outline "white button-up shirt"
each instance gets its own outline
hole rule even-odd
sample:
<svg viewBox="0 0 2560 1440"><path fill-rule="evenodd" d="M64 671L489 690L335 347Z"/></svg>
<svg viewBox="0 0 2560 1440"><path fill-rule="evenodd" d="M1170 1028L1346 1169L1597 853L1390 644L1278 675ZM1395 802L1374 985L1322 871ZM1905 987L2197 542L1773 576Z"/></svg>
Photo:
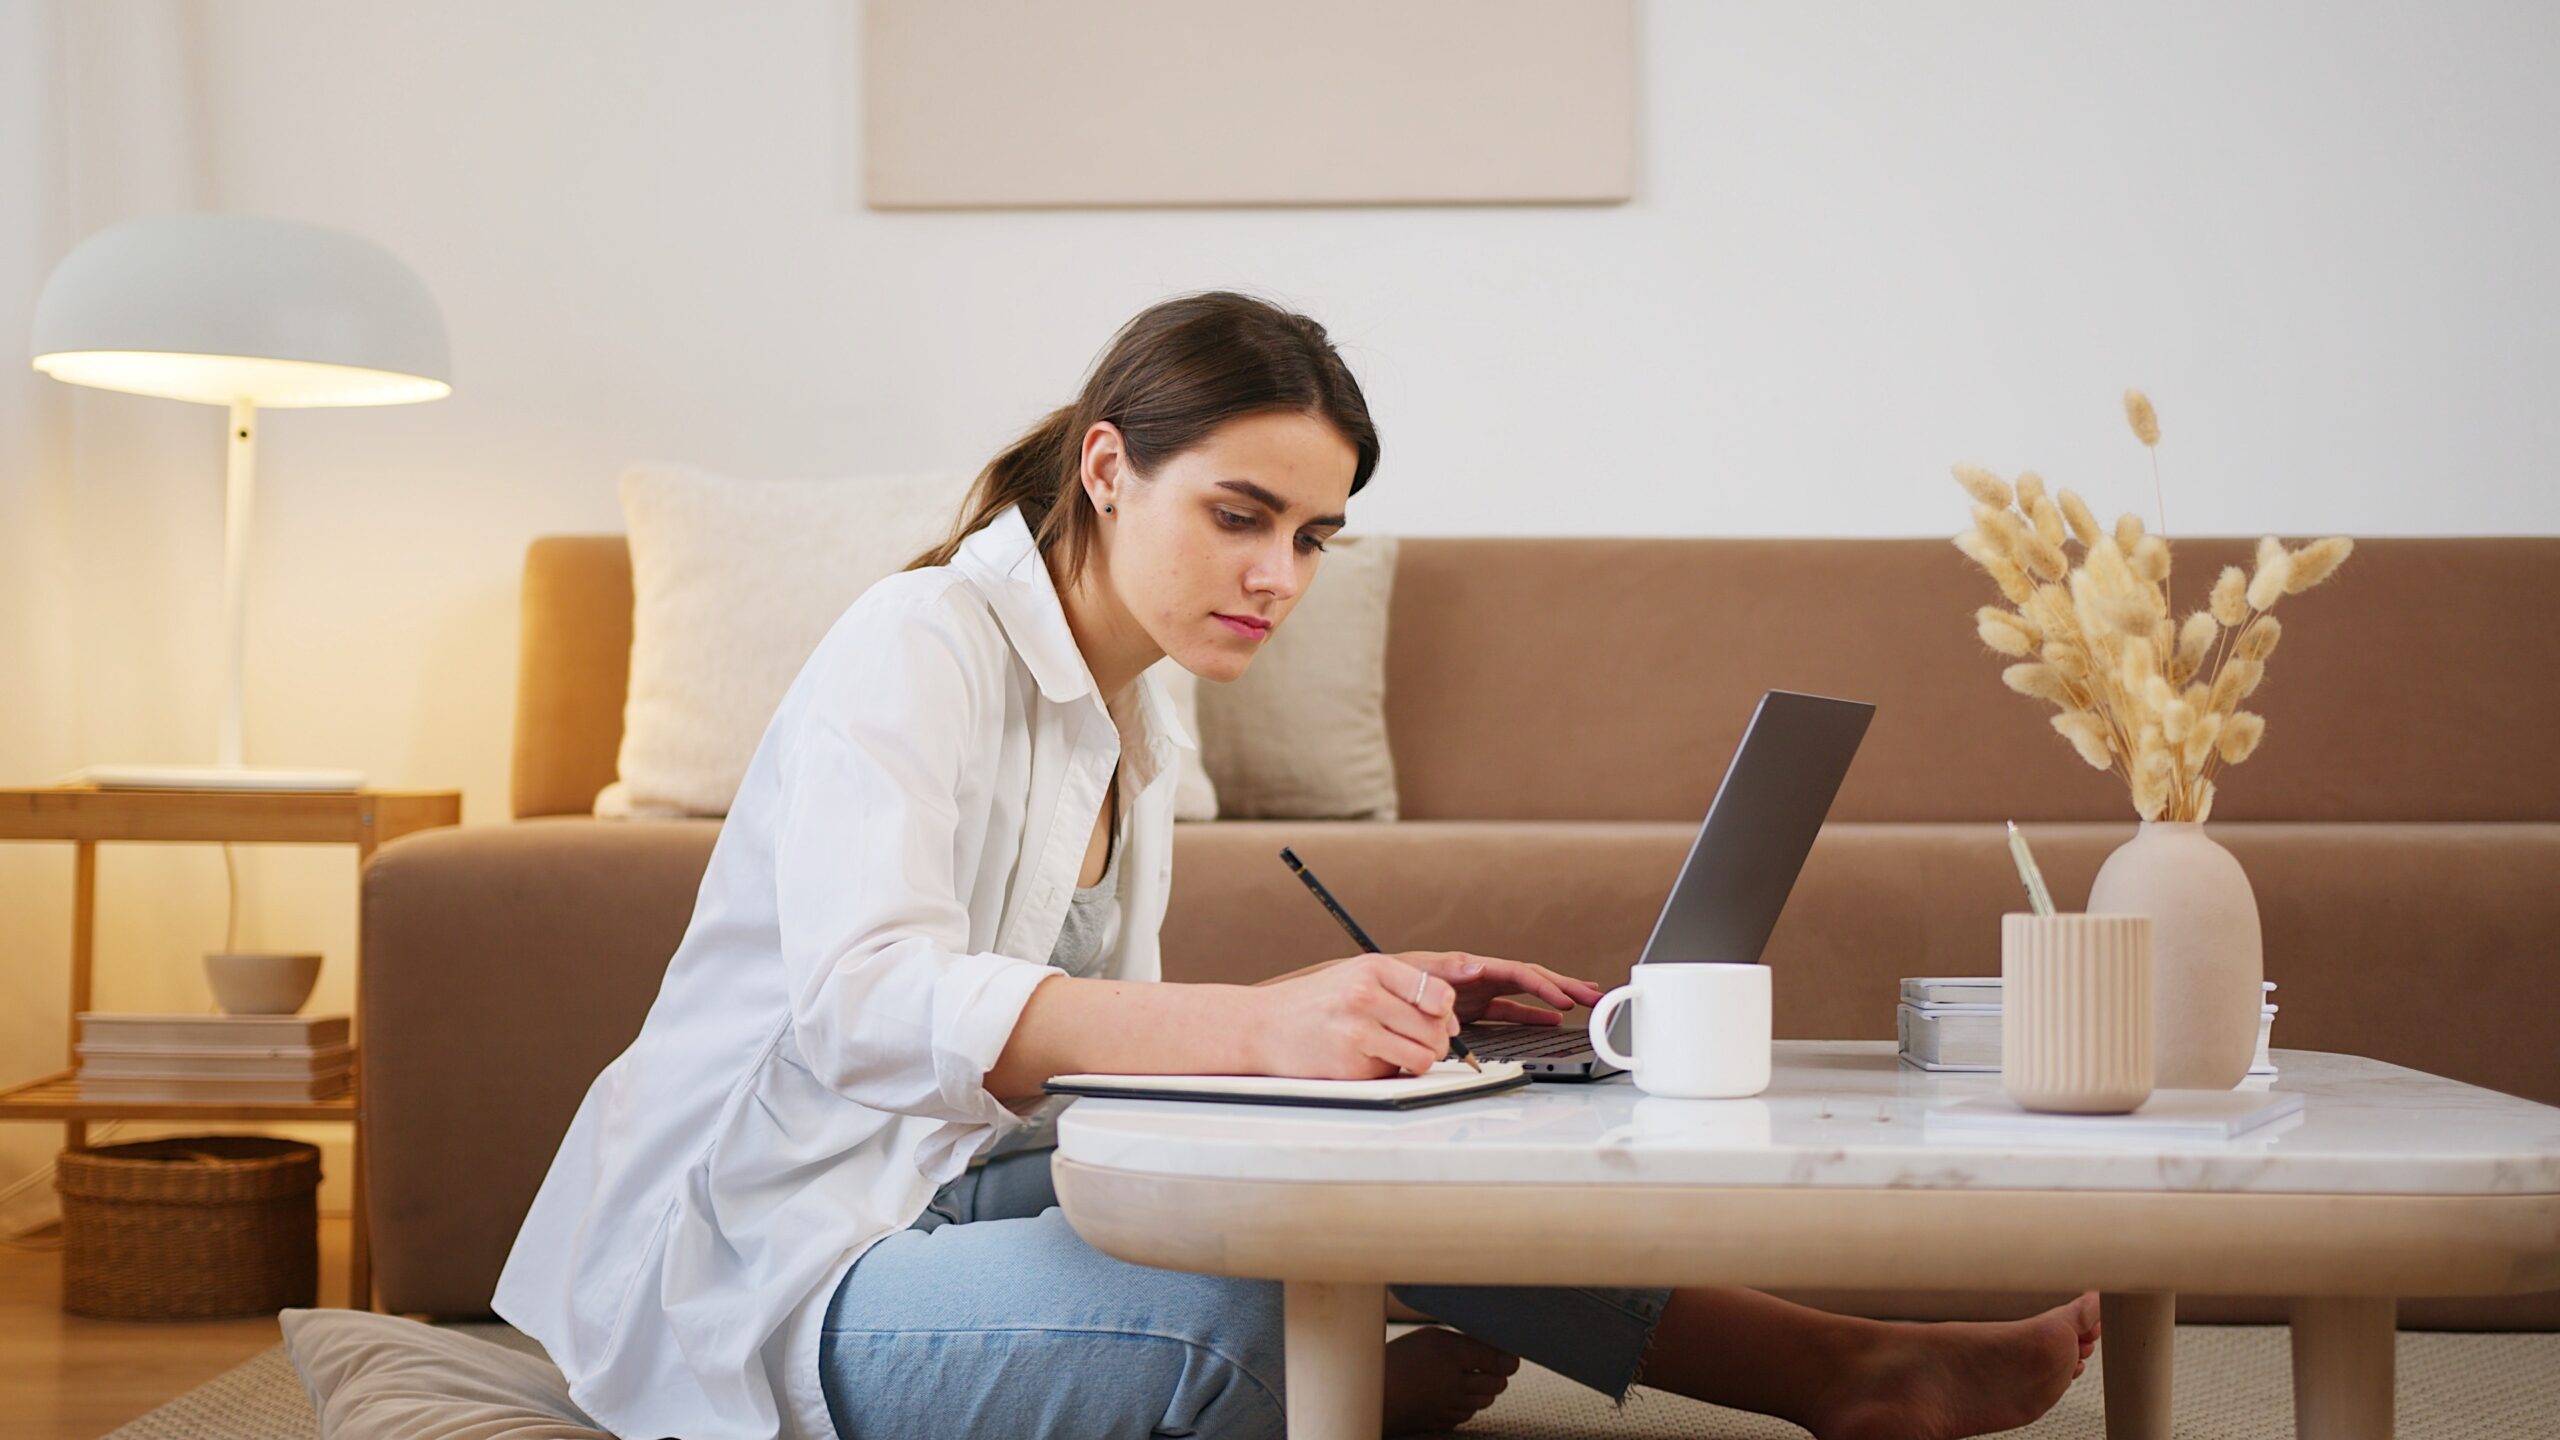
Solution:
<svg viewBox="0 0 2560 1440"><path fill-rule="evenodd" d="M977 1152L1024 1122L983 1088L1052 952L1116 762L1130 819L1119 921L1105 941L1105 976L1153 980L1170 878L1175 749L1193 747L1158 680L1147 674L1107 706L1071 636L1057 592L1017 508L969 535L951 564L895 574L868 589L834 624L777 706L719 834L689 924L638 1036L589 1087L521 1229L494 1294L497 1313L545 1345L585 1411L620 1435L700 1440L833 1439L818 1375L819 1327L836 1285L870 1244L907 1226Z"/></svg>

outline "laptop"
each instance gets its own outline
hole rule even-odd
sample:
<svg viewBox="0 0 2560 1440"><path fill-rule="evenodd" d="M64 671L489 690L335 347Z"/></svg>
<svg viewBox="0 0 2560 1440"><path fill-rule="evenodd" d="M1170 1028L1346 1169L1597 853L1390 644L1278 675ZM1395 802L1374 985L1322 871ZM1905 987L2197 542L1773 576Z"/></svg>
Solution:
<svg viewBox="0 0 2560 1440"><path fill-rule="evenodd" d="M1872 704L1772 689L1761 698L1637 962L1757 962L1875 711ZM1568 1021L1556 1026L1479 1022L1461 1029L1466 1044L1481 1058L1518 1061L1536 1081L1581 1082L1619 1073L1592 1049L1586 1027ZM1625 1050L1626 1007L1621 1008L1610 1038Z"/></svg>

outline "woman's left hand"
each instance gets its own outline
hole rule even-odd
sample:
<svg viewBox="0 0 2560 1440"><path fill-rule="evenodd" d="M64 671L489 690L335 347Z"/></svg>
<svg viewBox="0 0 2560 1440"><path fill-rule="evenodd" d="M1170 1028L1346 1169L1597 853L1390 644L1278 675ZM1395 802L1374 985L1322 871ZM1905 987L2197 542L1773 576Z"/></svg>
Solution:
<svg viewBox="0 0 2560 1440"><path fill-rule="evenodd" d="M1554 1025L1560 1023L1559 1010L1595 1004L1604 993L1602 987L1581 979L1563 976L1541 965L1461 952L1404 952L1401 959L1449 983L1456 992L1455 1013L1462 1023L1485 1021ZM1523 994L1533 996L1556 1008L1528 1004L1510 997Z"/></svg>

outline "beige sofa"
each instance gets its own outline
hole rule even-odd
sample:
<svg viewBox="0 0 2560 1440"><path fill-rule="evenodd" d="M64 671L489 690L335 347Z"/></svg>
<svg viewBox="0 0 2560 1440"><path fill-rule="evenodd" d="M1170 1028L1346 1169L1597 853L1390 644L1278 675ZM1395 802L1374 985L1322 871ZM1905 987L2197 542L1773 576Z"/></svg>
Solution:
<svg viewBox="0 0 2560 1440"><path fill-rule="evenodd" d="M1344 939L1275 857L1287 843L1317 866L1383 945L1513 955L1614 984L1634 957L1758 694L1771 686L1854 697L1880 708L1768 951L1780 1036L1890 1038L1899 976L1997 972L1997 916L2022 904L1999 822L2026 825L2060 905L2078 906L2102 858L2134 828L2120 786L2083 766L2045 725L2046 707L2007 692L1969 623L1990 585L1939 540L1405 539L1390 619L1388 717L1404 816L1395 823L1224 821L1180 826L1164 962L1170 980L1248 980L1346 952ZM2560 538L2368 540L2334 582L2295 600L2264 691L2268 744L2228 779L2212 827L2254 880L2279 1004L2276 1047L2353 1051L2560 1104L2560 761L2551 741L2560 677ZM630 572L622 539L547 538L528 553L511 822L428 832L383 847L364 875L362 1015L375 1269L382 1308L447 1318L483 1314L516 1227L588 1082L635 1034L688 918L718 823L598 821L585 812L614 773L630 632ZM2559 1294L2404 1303L2410 1328L2560 1328ZM2044 1296L1803 1296L1876 1315L2018 1314ZM2192 607L2241 541L2181 541L2173 598ZM2181 1318L2275 1321L2272 1300L2190 1300Z"/></svg>

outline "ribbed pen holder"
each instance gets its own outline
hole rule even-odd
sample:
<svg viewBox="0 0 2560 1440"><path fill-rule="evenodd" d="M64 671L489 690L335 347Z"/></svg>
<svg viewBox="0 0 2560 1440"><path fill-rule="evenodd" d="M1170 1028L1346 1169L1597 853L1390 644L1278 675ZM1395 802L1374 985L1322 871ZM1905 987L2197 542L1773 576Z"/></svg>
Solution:
<svg viewBox="0 0 2560 1440"><path fill-rule="evenodd" d="M2141 1106L2154 1089L2152 919L2146 915L2009 913L2002 920L2001 1078L2006 1093L2025 1110L2085 1114L2124 1113Z"/></svg>

